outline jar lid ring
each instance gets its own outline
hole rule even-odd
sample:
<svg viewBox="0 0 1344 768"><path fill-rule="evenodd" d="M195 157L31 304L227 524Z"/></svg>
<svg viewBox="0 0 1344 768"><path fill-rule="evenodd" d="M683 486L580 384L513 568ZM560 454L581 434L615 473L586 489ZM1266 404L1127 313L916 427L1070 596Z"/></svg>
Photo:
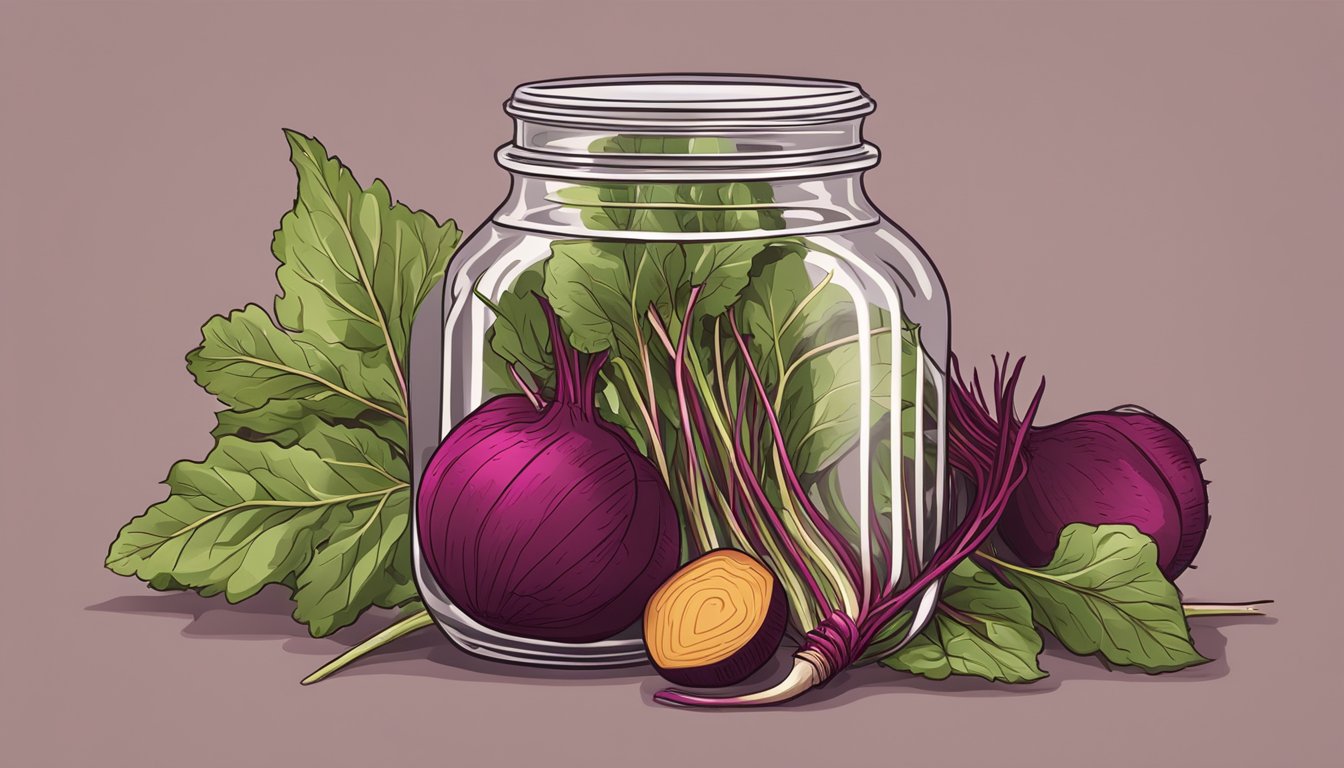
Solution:
<svg viewBox="0 0 1344 768"><path fill-rule="evenodd" d="M505 104L505 111L517 120L559 125L669 132L721 129L756 130L822 124L858 119L874 111L875 103L856 83L822 79L729 74L694 74L688 73L581 77L533 82L518 86Z"/></svg>

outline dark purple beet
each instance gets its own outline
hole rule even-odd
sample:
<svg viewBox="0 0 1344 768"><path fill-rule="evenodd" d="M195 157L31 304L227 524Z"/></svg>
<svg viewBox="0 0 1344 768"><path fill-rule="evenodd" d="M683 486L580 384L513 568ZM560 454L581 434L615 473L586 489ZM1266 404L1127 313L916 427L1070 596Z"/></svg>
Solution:
<svg viewBox="0 0 1344 768"><path fill-rule="evenodd" d="M591 642L609 637L636 623L650 594L676 569L681 542L675 506L656 468L620 430L604 422L593 410L593 382L606 354L588 361L587 371L559 334L549 307L542 303L552 322L552 344L557 353L555 400L539 409L526 395L503 395L488 401L461 421L446 437L426 468L417 503L419 541L429 571L451 601L474 620L494 630L530 638L565 642Z"/></svg>
<svg viewBox="0 0 1344 768"><path fill-rule="evenodd" d="M1054 554L1060 533L1068 524L1130 524L1153 539L1157 547L1159 565L1166 576L1172 580L1189 566L1202 543L1209 521L1207 492L1199 461L1188 442L1172 425L1149 413L1132 410L1087 413L1052 425L1031 429L1024 452L1029 473L1012 496L996 529L1007 547L1027 564L1038 568L1048 563Z"/></svg>

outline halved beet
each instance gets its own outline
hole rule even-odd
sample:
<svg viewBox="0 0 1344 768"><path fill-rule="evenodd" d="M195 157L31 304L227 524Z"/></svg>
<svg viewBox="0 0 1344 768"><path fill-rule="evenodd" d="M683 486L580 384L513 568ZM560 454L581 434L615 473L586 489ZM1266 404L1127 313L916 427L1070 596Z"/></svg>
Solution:
<svg viewBox="0 0 1344 768"><path fill-rule="evenodd" d="M663 678L678 684L694 687L720 687L740 682L762 667L778 650L788 622L788 607L784 592L772 571L744 552L730 549L713 550L681 567L649 599L644 616L644 639L651 662Z"/></svg>

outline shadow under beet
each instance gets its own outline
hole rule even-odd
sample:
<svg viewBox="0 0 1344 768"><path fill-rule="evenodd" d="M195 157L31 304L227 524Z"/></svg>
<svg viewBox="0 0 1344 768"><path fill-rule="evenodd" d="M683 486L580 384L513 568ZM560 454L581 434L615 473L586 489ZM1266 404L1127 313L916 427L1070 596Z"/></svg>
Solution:
<svg viewBox="0 0 1344 768"><path fill-rule="evenodd" d="M1271 615L1192 618L1192 638L1197 649L1212 661L1173 673L1150 675L1133 668L1112 666L1097 656L1076 657L1047 635L1040 665L1050 676L1031 684L1000 684L973 677L952 677L940 682L892 670L877 664L845 671L827 684L795 701L776 706L800 711L828 709L873 696L932 695L1005 698L1046 694L1077 680L1119 679L1152 684L1186 684L1221 678L1230 672L1227 629L1243 625L1271 625L1277 622ZM283 588L270 587L245 602L231 605L221 597L204 598L187 591L116 597L90 606L86 610L139 615L174 616L188 620L180 631L183 637L275 641L287 652L314 657L314 668L395 622L394 611L371 609L354 624L323 638L314 638L290 616L293 606ZM477 657L457 648L435 627L427 627L363 657L318 685L340 684L340 679L384 675L481 682L500 678L544 685L607 685L640 683L641 697L648 706L659 707L650 697L669 685L645 666L610 668L547 668L519 665ZM792 662L785 650L743 684L722 690L723 694L759 690L784 676ZM691 710L703 712L726 712L735 710Z"/></svg>

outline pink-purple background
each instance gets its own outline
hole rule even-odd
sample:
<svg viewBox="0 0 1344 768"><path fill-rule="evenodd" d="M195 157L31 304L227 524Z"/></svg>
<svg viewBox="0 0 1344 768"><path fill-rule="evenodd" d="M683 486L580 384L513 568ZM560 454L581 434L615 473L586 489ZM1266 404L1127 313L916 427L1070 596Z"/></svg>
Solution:
<svg viewBox="0 0 1344 768"><path fill-rule="evenodd" d="M5 3L0 9L0 335L4 628L0 632L0 763L17 766L678 765L1310 766L1339 764L1341 474L1344 470L1340 217L1344 210L1344 6L1337 3L552 3L540 4ZM517 82L553 76L669 70L745 71L857 79L880 103L867 131L886 159L869 177L872 197L929 248L950 287L956 348L968 363L1008 347L1049 378L1046 420L1127 402L1141 402L1182 427L1209 462L1214 519L1198 568L1181 579L1190 599L1276 598L1273 622L1196 620L1195 639L1216 663L1157 679L1051 653L1046 681L1023 687L913 681L877 668L847 674L793 709L713 714L660 709L647 702L658 681L640 670L540 678L466 658L428 633L319 686L301 689L296 680L385 619L373 616L334 639L312 640L287 618L283 594L240 604L158 593L100 568L107 544L123 522L163 496L159 481L172 461L208 450L212 404L182 369L206 316L274 295L269 237L295 191L281 126L316 134L366 181L379 174L400 199L474 227L501 198L507 184L491 153L510 133L499 104Z"/></svg>

